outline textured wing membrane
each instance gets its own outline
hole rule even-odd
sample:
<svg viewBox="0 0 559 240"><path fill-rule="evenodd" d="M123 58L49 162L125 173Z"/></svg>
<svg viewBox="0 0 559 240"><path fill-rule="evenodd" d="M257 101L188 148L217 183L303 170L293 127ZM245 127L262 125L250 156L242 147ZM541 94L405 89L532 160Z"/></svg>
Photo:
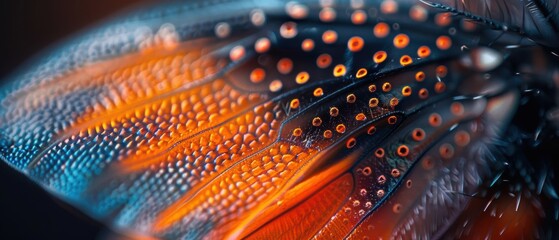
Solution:
<svg viewBox="0 0 559 240"><path fill-rule="evenodd" d="M349 239L359 239L363 236L371 236L405 238L424 238L438 235L456 215L451 213L462 211L471 198L467 193L474 192L477 185L477 181L489 172L487 166L493 161L487 158L488 143L493 137L494 132L485 128L496 130L502 127L488 124L488 120L499 120L503 123L502 118L508 116L500 114L510 109L501 109L496 111L495 108L506 108L507 104L515 102L515 93L509 93L488 102L484 99L442 103L432 109L444 120L439 126L433 126L431 120L434 113L429 111L403 132L413 135L412 127L419 127L425 130L427 138L415 146L410 144L412 149L421 150L409 155L414 159L414 167L405 175L400 183L400 187L394 191L389 199L369 216L363 219L360 225L349 235ZM424 126L416 126L423 121ZM410 201L405 199L414 199Z"/></svg>
<svg viewBox="0 0 559 240"><path fill-rule="evenodd" d="M347 198L352 188L352 184L351 175L345 174L334 181L300 204L284 213L247 237L249 239L267 239L271 236L278 236L278 239L309 239L314 235L316 230L321 228L335 212Z"/></svg>
<svg viewBox="0 0 559 240"><path fill-rule="evenodd" d="M541 44L557 49L559 37L557 33L559 29L559 17L558 13L559 1L555 0L548 1L540 0L514 1L489 1L485 0L469 1L439 0L428 0L423 2L425 2L436 7L450 10L456 13L463 14L475 21L500 29L516 31Z"/></svg>
<svg viewBox="0 0 559 240"><path fill-rule="evenodd" d="M402 198L418 199L432 193L433 181L442 179L448 169L456 168L473 141L497 134L489 130L469 131L466 125L487 118L490 99L468 96L452 99L454 95L461 95L459 86L472 75L457 60L463 54L461 46L475 46L479 40L472 35L476 28L441 13L428 11L424 5L384 1L365 4L355 1L333 4L311 1L302 3L271 1L262 3L225 1L218 5L200 3L173 6L173 11L154 10L149 14L139 15L72 45L27 75L20 76L2 97L0 154L7 162L31 176L34 180L98 218L105 219L116 227L162 238L287 238L341 238L358 234L392 236L392 229L407 229L403 219L414 219L410 212L425 202L399 203ZM378 214L390 219L386 232L378 231ZM78 59L85 47L91 52ZM452 135L458 147L449 144ZM476 186L474 182L466 182L469 188Z"/></svg>

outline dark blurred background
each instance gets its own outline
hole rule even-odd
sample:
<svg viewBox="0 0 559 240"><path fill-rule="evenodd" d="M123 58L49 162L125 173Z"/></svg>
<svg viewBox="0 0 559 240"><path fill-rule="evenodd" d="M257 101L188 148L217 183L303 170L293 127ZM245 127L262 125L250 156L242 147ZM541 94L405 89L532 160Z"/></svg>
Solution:
<svg viewBox="0 0 559 240"><path fill-rule="evenodd" d="M45 49L78 31L135 5L153 2L157 0L0 0L0 82L20 65ZM108 232L103 226L69 206L55 199L35 185L25 177L0 161L0 239L96 239L100 233Z"/></svg>

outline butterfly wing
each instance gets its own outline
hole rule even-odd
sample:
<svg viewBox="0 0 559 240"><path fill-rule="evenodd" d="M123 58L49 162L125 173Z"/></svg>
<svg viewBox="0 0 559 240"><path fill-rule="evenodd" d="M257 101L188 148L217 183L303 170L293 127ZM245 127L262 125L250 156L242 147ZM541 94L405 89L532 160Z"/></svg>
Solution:
<svg viewBox="0 0 559 240"><path fill-rule="evenodd" d="M201 1L160 6L111 23L64 46L4 87L0 112L0 152L3 159L57 195L118 229L163 238L268 238L289 238L415 235L434 236L460 213L470 199L458 193L472 192L491 171L479 171L492 163L487 145L502 132L515 108L518 96L504 87L506 78L514 74L501 69L499 77L486 79L484 73L498 67L501 62L497 52L496 64L478 61L477 55L462 50L484 45L486 26L476 26L420 3L387 1L331 3L327 2L225 1L215 4ZM424 214L432 208L433 215Z"/></svg>

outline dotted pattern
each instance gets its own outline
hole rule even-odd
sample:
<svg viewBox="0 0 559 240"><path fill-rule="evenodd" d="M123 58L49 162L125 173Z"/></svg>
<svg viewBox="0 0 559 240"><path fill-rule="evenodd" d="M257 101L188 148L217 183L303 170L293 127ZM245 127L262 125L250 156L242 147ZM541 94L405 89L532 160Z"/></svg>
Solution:
<svg viewBox="0 0 559 240"><path fill-rule="evenodd" d="M414 186L413 180L402 182L405 173L409 171L412 165L422 158L425 151L432 149L432 145L445 135L445 131L451 126L464 120L473 118L480 115L486 105L486 100L453 103L458 104L467 110L463 112L452 112L453 102L447 101L429 106L424 113L419 114L413 118L403 122L397 134L385 135L389 137L379 144L368 143L368 147L376 144L377 148L369 149L368 153L363 155L363 160L353 168L355 186L347 201L320 232L316 237L333 237L344 236L354 228L357 224L365 219L381 202L386 201L399 185L412 187ZM454 157L454 139L451 145L447 145L453 150L445 149L442 143L440 148L434 147L435 157L442 158L447 160ZM433 112L441 115L440 124L433 126L431 119ZM378 130L375 134L383 134L382 130L387 128L388 123L382 122L376 126ZM423 131L423 136L429 136L421 139L417 138L417 130ZM458 141L464 146L465 141ZM453 151L452 155L447 151Z"/></svg>
<svg viewBox="0 0 559 240"><path fill-rule="evenodd" d="M487 105L485 99L458 100L450 98L459 94L467 77L459 60L464 54L462 46L475 46L475 26L464 24L463 20L427 7L389 0L369 2L355 0L337 4L332 1L279 1L260 3L227 0L165 6L121 20L67 45L14 80L0 97L0 154L6 161L91 214L120 228L162 238L239 238L251 233L242 231L250 225L265 225L258 213L282 201L285 193L316 173L312 169L331 169L344 160L350 163L341 172L352 175L346 198L336 201L336 211L302 235L329 238L343 238L354 231L361 232L365 221L393 195L420 184L407 177L414 164L433 170L434 164L421 157L425 154L450 162L465 151L476 138L484 134L459 126L452 141L443 133L452 126L481 117ZM397 201L389 206L392 214L408 211L412 206Z"/></svg>

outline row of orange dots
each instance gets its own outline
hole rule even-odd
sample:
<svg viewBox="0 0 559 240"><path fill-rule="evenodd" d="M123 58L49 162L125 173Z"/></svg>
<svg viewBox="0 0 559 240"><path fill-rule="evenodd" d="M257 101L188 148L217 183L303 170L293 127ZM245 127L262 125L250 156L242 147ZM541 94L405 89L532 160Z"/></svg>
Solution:
<svg viewBox="0 0 559 240"><path fill-rule="evenodd" d="M412 92L412 90L410 86L403 86L401 90L402 96L405 97L411 96ZM380 102L379 98L374 97L369 99L369 107L373 108L378 106ZM392 89L392 85L388 82L386 82L382 84L381 88L383 92L390 92ZM395 107L399 104L399 99L395 97L394 97L390 99L389 103L390 107L394 108ZM376 84L372 84L368 86L368 88L369 92L373 93L377 91L377 87Z"/></svg>
<svg viewBox="0 0 559 240"><path fill-rule="evenodd" d="M456 133L454 137L454 143L459 146L463 147L470 143L470 135L465 131L460 130ZM439 152L440 156L444 159L449 159L453 157L454 152L454 148L452 144L448 143L443 143L439 148ZM443 121L441 115L435 112L429 115L428 120L428 125L434 128L440 127ZM410 134L412 140L419 142L424 140L426 136L425 130L421 128L415 128ZM459 117L464 114L464 106L459 102L455 102L450 105L450 112L454 115ZM428 160L424 160L423 167L426 168L433 165Z"/></svg>
<svg viewBox="0 0 559 240"><path fill-rule="evenodd" d="M470 135L467 131L459 130L454 135L454 143L449 142L441 144L439 147L439 154L444 160L451 159L454 155L455 151L454 146L456 145L462 147L464 147L469 144L470 140ZM457 116L461 116L464 112L464 108L462 104L458 102L453 102L450 107L450 111L453 115Z"/></svg>
<svg viewBox="0 0 559 240"><path fill-rule="evenodd" d="M448 71L446 67L441 65L436 68L436 73L438 77L445 77ZM411 87L406 85L402 87L401 92L402 96L405 97L411 96L412 92L413 92ZM445 84L440 81L435 84L435 91L438 93L442 93L446 88ZM418 71L415 75L416 81L421 82L425 79L425 73L422 71ZM424 99L428 97L428 90L424 88L419 90L418 94L421 99ZM379 103L379 98L371 98L369 101L369 107L377 107ZM382 91L388 92L392 90L392 86L389 82L385 82L382 86ZM398 103L398 99L393 97L390 101L390 106L395 107ZM376 84L371 84L368 88L370 92L375 92L377 89Z"/></svg>
<svg viewBox="0 0 559 240"><path fill-rule="evenodd" d="M454 140L455 144L464 147L470 142L470 135L465 131L458 131L454 136ZM452 158L454 153L454 148L452 144L448 143L440 144L439 153L442 158L447 159ZM416 128L410 133L413 140L418 142L424 140L426 136L425 131L421 128ZM450 109L451 113L457 116L461 116L464 112L464 108L462 104L458 102L451 103ZM430 126L437 127L441 125L442 119L438 113L432 113L428 118ZM401 157L407 157L410 153L410 148L405 144L400 144L396 150L396 154ZM431 158L424 158L422 161L422 166L427 169L432 168L433 164ZM379 159L385 157L385 152L384 148L377 148L374 153L375 157ZM397 178L402 174L398 168L393 168L390 173L391 177ZM383 174L377 177L377 183L382 185L386 182L386 178ZM371 171L370 167L366 167L361 171L366 176L370 175ZM412 188L412 180L408 180L404 183L407 188ZM393 210L398 211L402 206L398 204L395 204ZM377 192L377 197L381 197L385 194ZM346 145L353 145L356 143L352 142ZM374 126L370 128L374 130Z"/></svg>
<svg viewBox="0 0 559 240"><path fill-rule="evenodd" d="M455 144L461 147L467 146L469 144L470 140L470 135L468 132L461 130L454 135L454 140ZM440 145L438 151L440 156L444 159L449 159L453 157L454 155L454 146L450 143L445 143ZM430 156L426 156L421 159L421 165L424 169L428 170L432 169L434 165L433 160Z"/></svg>
<svg viewBox="0 0 559 240"><path fill-rule="evenodd" d="M453 157L455 153L455 150L453 144L449 142L440 145L438 149L438 154L443 160L447 160ZM470 134L463 130L459 130L454 135L454 144L461 147L464 147L468 145L470 141ZM420 161L423 169L428 170L432 169L434 166L433 158L427 155L423 157ZM450 110L452 114L459 116L463 114L464 109L462 104L458 102L453 102L450 107ZM420 141L425 138L425 134L424 130L420 128L417 128L412 131L412 138L416 141ZM435 120L441 115L434 113L429 118L430 126L437 123L432 121ZM411 188L411 180L406 180L406 186L410 186L407 188ZM398 202L398 206L394 205L393 209L398 207L399 209L401 206Z"/></svg>
<svg viewBox="0 0 559 240"><path fill-rule="evenodd" d="M287 3L286 2L285 10L288 15L294 19L303 19L308 17L309 11L308 6L292 1ZM319 19L323 22L331 22L335 20L337 16L336 10L333 7L333 2L324 3L324 1L321 1L321 9L319 13ZM364 5L364 1L362 4L357 4L351 3L351 7L355 10L351 14L351 22L356 25L364 24L367 20L367 13L361 9ZM410 8L409 13L410 20L411 19L418 22L423 22L427 20L428 16L427 10L422 5L415 5ZM386 0L381 3L380 10L382 14L393 14L398 12L398 5L397 1L391 0ZM452 20L452 15L449 13L439 13L435 15L434 23L441 27L445 27L451 24Z"/></svg>
<svg viewBox="0 0 559 240"><path fill-rule="evenodd" d="M291 17L295 19L303 19L308 17L309 11L308 7L305 5L293 1L289 2L285 6L285 10L287 14ZM319 20L323 22L327 23L335 21L337 17L337 13L333 6L334 5L333 1L325 1L320 1L322 9L319 12ZM365 23L367 19L367 15L366 12L360 9L364 6L364 1L360 0L351 0L351 6L354 10L351 15L351 22L357 25Z"/></svg>
<svg viewBox="0 0 559 240"><path fill-rule="evenodd" d="M346 142L346 148L350 149L354 147L357 143L357 141L355 137L350 137ZM393 115L394 116L389 116L387 119L388 124L392 125L396 124L397 120L397 117ZM382 158L384 155L384 149L380 148L375 151L375 156L379 157L377 158ZM362 121L366 120L366 116L364 113L360 113L356 115L356 120L358 121ZM373 135L376 131L376 127L373 125L368 128L367 133L369 135ZM340 126L345 132L345 127L343 124L339 124L336 128L337 131ZM339 131L338 131L340 133L344 133Z"/></svg>
<svg viewBox="0 0 559 240"><path fill-rule="evenodd" d="M295 19L303 19L308 17L309 11L308 7L306 5L293 1L286 3L285 8L286 13L291 17ZM335 2L331 0L320 0L321 9L319 13L319 19L323 22L331 22L335 20L337 16L336 10L333 7ZM365 4L365 0L350 0L350 5L353 10L351 17L352 24L362 24L366 21L367 15L362 9ZM428 16L427 10L422 5L414 5L409 11L410 18L416 21L421 22L425 21ZM398 12L398 2L393 0L384 0L379 7L382 14L393 14ZM435 19L436 24L440 26L447 26L450 22L450 15L438 14Z"/></svg>
<svg viewBox="0 0 559 240"><path fill-rule="evenodd" d="M410 9L410 16L413 20L420 21L425 21L427 18L427 13L423 7L415 6ZM444 50L450 48L451 44L450 37L442 36L436 39L436 44L439 49ZM455 135L455 141L463 144L469 142L469 136L466 132L462 131ZM418 141L425 139L425 132L422 128L413 129L412 138ZM409 147L403 144L398 147L395 153L403 158L409 155ZM382 5L385 5L385 13L392 11L396 11L398 5L393 1L384 1ZM429 56L431 51L428 46L422 46L418 49L417 53L420 58L424 58ZM451 105L451 111L454 114L463 114L463 106L457 102ZM451 151L449 145L442 145L440 151L441 154L448 155ZM393 213L399 213L403 206L399 203L395 203L392 208ZM416 75L416 80L420 82L424 80L425 76L424 72L418 72ZM402 94L405 96L411 93L411 88L405 86L402 90ZM374 154L378 157L384 156L384 150L380 147ZM434 115L430 117L431 124L437 124L438 115ZM391 172L394 178L400 175L398 169L393 169ZM383 184L385 180L384 174L378 177L377 182ZM420 96L427 96L427 89L420 89ZM412 180L407 180L405 186L410 189L412 185ZM377 193L377 197L381 197L384 196L384 192L380 189ZM402 65L406 64L408 59L403 57L402 57L400 61ZM376 85L372 85L368 87L371 92L376 91ZM371 173L370 167L367 167L362 171L367 174ZM444 87L439 84L439 86L435 86L436 90L443 91ZM445 15L441 15L436 18L439 19L447 19ZM450 23L442 22L442 21L437 25L447 25ZM401 43L405 43L405 38L399 40ZM436 71L438 75L439 70L443 70L442 66L441 68Z"/></svg>
<svg viewBox="0 0 559 240"><path fill-rule="evenodd" d="M229 53L229 57L231 61L236 62L242 60L246 55L246 51L245 46L239 45L232 48ZM255 52L260 53L264 53L268 51L271 47L271 42L268 38L264 37L260 38L255 42L254 47ZM260 68L255 68L250 72L249 78L252 83L259 83L263 81L266 77L266 73L264 69ZM293 65L290 59L285 59L279 60L277 68L279 73L288 74L291 70ZM269 90L272 92L276 92L280 91L283 87L283 82L278 79L269 82Z"/></svg>
<svg viewBox="0 0 559 240"><path fill-rule="evenodd" d="M278 72L285 74L289 74L293 67L293 63L291 59L287 58L283 58L278 61L277 68ZM258 83L264 80L265 72L262 68L256 68L251 72L250 79L253 83ZM331 64L332 60L331 56L328 54L322 54L317 59L317 66L320 68L326 68ZM311 78L307 72L299 72L295 79L296 83L301 84L305 84ZM344 76L346 73L346 67L341 64L335 66L332 74L336 77ZM281 80L275 80L270 83L270 91L275 92L281 90L282 85ZM242 57L244 54L244 48L236 48L231 53L232 59L236 59ZM384 61L386 57L386 53L382 51L375 53L374 59L375 59L377 63ZM440 66L437 70L437 75L440 77L445 77L447 69L444 66ZM362 68L357 71L356 76L358 78L362 78L366 76L368 72L365 68ZM425 74L419 71L416 75L416 80L420 82L425 78ZM444 83L441 82L436 85L437 92L440 92L444 91ZM410 91L409 87L402 90L402 94L409 97ZM419 96L423 98L427 96L426 90L422 90L422 94ZM261 47L259 51L262 51Z"/></svg>
<svg viewBox="0 0 559 240"><path fill-rule="evenodd" d="M285 22L280 28L280 34L285 38L293 38L297 33L296 23L292 22ZM356 36L349 39L347 44L350 51L355 52L362 51L364 44L364 40L360 37ZM408 46L410 41L409 36L403 33L395 36L392 42L396 48L404 48ZM268 51L271 45L270 40L266 38L261 38L256 41L255 46L255 51L259 53L264 53ZM380 22L374 28L374 35L378 37L383 37L387 36L390 30L388 24ZM333 30L328 30L323 33L322 38L323 42L327 44L331 44L338 40L337 33ZM450 38L446 36L441 36L436 41L436 45L442 50L449 49L452 43ZM327 54L322 54L317 59L317 66L320 68L326 68L331 64L332 58ZM285 60L282 62L278 63L278 72L285 74L290 72L292 68L292 62ZM244 49L240 49L236 47L231 50L230 57L232 61L237 61L244 56ZM387 53L381 50L376 52L373 56L373 61L378 64L384 62L387 58ZM311 39L304 39L301 44L302 51L312 51L314 48L314 41ZM426 46L420 46L417 51L418 57L425 58L429 56L431 52L430 48ZM335 67L333 73L336 78L346 74L345 66L340 64ZM308 74L303 72L296 77L296 82L299 84L305 84L310 78ZM413 64L413 59L408 55L403 55L400 59L400 65L405 66ZM274 80L270 85L269 89L272 91L279 91L284 84L279 84L280 80ZM365 75L360 74L360 78ZM256 83L260 81L252 81Z"/></svg>
<svg viewBox="0 0 559 240"><path fill-rule="evenodd" d="M286 22L280 28L280 33L283 37L288 38L294 37L297 31L295 22ZM364 39L358 36L354 36L349 39L347 43L348 49L353 52L357 52L362 50L364 45ZM404 48L408 46L410 42L410 39L408 35L402 33L395 36L393 40L393 43L396 48ZM389 26L385 23L381 22L376 25L374 29L374 33L379 39L387 36L389 32ZM322 35L322 41L327 44L332 44L336 42L338 38L337 32L333 30L327 30ZM436 41L436 46L442 50L446 50L450 48L452 44L452 40L447 36L439 36ZM314 50L315 42L311 39L304 39L301 44L301 49L306 52ZM377 51L373 57L373 61L378 64L384 62L388 56L385 51ZM431 53L431 49L427 46L420 46L417 51L418 58L427 58ZM411 64L413 61L411 57L407 55L405 55L400 58L400 63L404 66ZM320 67L327 64L319 64Z"/></svg>
<svg viewBox="0 0 559 240"><path fill-rule="evenodd" d="M345 133L346 129L345 124L341 123L335 126L334 131L340 134ZM322 125L323 121L320 117L314 117L311 122L314 127L318 127ZM337 117L339 114L339 109L336 107L330 107L329 112L330 117ZM346 97L346 102L350 104L355 103L357 97L353 94L348 94ZM365 121L368 117L363 113L358 113L355 117L355 121ZM296 137L302 136L303 132L301 128L294 128L292 135ZM290 108L295 109L299 107L299 99L293 99L290 103ZM323 132L323 137L327 139L331 138L333 135L333 131L328 129ZM397 122L397 116L391 116L386 120L391 126ZM371 136L376 130L374 126L373 126L368 129L367 133ZM348 141L357 143L355 142L355 138L350 138ZM345 145L352 147L356 144L349 143ZM314 91L322 92L322 89L318 88Z"/></svg>

